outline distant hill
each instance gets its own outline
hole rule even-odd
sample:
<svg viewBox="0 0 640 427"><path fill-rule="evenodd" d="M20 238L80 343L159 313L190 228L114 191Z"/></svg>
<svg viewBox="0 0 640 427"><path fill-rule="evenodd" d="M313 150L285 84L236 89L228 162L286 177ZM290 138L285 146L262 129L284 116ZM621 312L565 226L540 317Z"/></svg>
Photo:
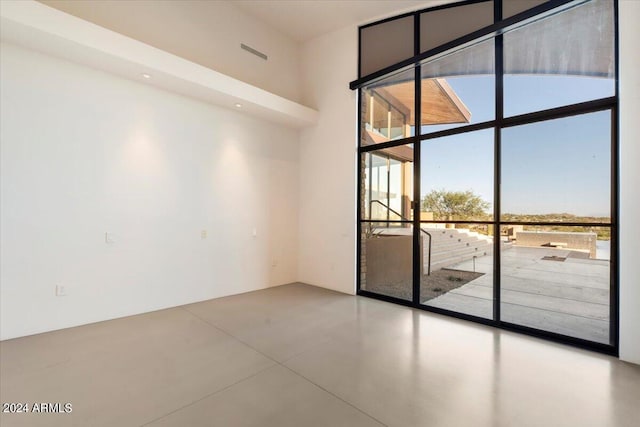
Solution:
<svg viewBox="0 0 640 427"><path fill-rule="evenodd" d="M506 213L502 215L502 221L527 222L565 222L572 223L570 222L603 223L611 223L610 217L579 216L567 213L534 214L520 214Z"/></svg>
<svg viewBox="0 0 640 427"><path fill-rule="evenodd" d="M562 223L611 223L610 217L577 216L572 214L566 213L536 214L514 214L508 213L502 215L501 221L506 222L548 222L559 223L556 225L538 225L534 226L526 225L523 227L525 231L552 231L575 232L596 232L598 240L610 240L610 227L601 227L585 225L575 226L570 226L562 225Z"/></svg>

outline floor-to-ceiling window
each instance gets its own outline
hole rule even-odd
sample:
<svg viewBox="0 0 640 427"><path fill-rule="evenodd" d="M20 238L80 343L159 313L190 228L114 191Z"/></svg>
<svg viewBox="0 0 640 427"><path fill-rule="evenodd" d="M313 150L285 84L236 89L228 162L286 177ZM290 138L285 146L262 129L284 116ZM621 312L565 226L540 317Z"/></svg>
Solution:
<svg viewBox="0 0 640 427"><path fill-rule="evenodd" d="M613 353L617 351L616 228L617 149L616 4L614 0L499 1L471 0L403 15L361 28L360 77L351 86L359 89L359 223L358 292L363 294ZM375 44L381 44L383 54L375 56ZM385 30L396 35L385 39ZM413 32L399 30L411 25Z"/></svg>

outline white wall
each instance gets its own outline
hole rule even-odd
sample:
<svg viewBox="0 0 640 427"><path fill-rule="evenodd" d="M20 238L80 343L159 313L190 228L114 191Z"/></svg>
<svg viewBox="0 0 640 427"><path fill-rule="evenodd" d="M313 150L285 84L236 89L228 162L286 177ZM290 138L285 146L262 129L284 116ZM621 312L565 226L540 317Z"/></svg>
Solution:
<svg viewBox="0 0 640 427"><path fill-rule="evenodd" d="M0 267L0 339L5 339L174 306L295 281L297 277L298 132L195 101L11 45L3 45L0 75L1 150ZM55 297L55 284L65 285L69 296ZM104 232L114 234L114 244L105 244ZM208 237L201 240L201 230L208 231ZM254 226L258 237L251 237Z"/></svg>
<svg viewBox="0 0 640 427"><path fill-rule="evenodd" d="M39 0L43 3L99 25L233 77L294 101L300 101L300 78L299 59L300 53L298 44L266 24L247 14L229 1L166 0L160 1L136 0ZM267 62L240 48L241 42L268 55Z"/></svg>
<svg viewBox="0 0 640 427"><path fill-rule="evenodd" d="M299 280L308 283L351 294L355 293L355 277L356 153L355 92L348 89L348 83L357 75L357 29L349 27L317 38L304 45L302 62L304 95L303 103L320 111L320 121L316 126L302 130L300 141L300 203Z"/></svg>
<svg viewBox="0 0 640 427"><path fill-rule="evenodd" d="M637 44L640 39L640 27L636 24L640 18L640 3L636 0L621 0L619 4L620 50L620 153L620 274L620 359L640 364L640 264L638 260L640 253L640 195L637 187L640 182L640 172L638 166L640 162L640 126L638 122L640 114L640 57Z"/></svg>

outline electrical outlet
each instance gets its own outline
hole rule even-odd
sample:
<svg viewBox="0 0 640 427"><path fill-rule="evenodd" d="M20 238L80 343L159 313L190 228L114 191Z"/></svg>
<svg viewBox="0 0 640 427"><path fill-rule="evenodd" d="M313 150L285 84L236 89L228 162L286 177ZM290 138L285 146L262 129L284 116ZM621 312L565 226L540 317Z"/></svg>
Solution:
<svg viewBox="0 0 640 427"><path fill-rule="evenodd" d="M207 231L208 230L201 230L201 239L206 239L208 234Z"/></svg>
<svg viewBox="0 0 640 427"><path fill-rule="evenodd" d="M55 295L59 297L63 296L67 296L67 290L65 286L63 285L56 285L55 291Z"/></svg>
<svg viewBox="0 0 640 427"><path fill-rule="evenodd" d="M113 244L115 240L114 241L114 237L113 233L109 232L105 232L105 243L108 244Z"/></svg>

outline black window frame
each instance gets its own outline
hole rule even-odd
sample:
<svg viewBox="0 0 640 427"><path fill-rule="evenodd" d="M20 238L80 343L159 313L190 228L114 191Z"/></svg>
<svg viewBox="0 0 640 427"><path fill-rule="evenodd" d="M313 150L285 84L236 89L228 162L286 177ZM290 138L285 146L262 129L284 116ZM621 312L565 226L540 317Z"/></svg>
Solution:
<svg viewBox="0 0 640 427"><path fill-rule="evenodd" d="M423 134L417 131L421 126L421 84L415 84L415 135L378 144L362 145L362 90L358 90L357 116L358 120L357 206L356 211L357 238L356 294L454 317L615 356L619 355L619 270L618 266L619 218L618 200L619 184L619 132L618 128L619 106L619 35L618 0L612 0L614 25L615 95L608 97L504 118L504 75L503 38L502 34L514 27L590 1L586 0L551 0L503 20L502 15L502 4L504 0L467 0L416 11L361 26L360 31L364 28L398 18L414 15L414 56L388 67L352 81L348 86L354 90L403 70L415 69L415 82L421 82L421 63L482 40L493 39L495 43L495 116L494 120ZM516 126L592 113L601 111L611 111L611 218L609 223L560 223L564 226L580 226L607 227L611 230L609 281L610 285L609 344L601 343L503 321L500 315L500 230L502 225L559 225L555 222L501 221L500 215L501 133L502 129ZM409 301L361 289L361 264L362 224L386 222L379 220L362 219L361 178L363 172L362 154L386 148L412 144L414 148L413 183L413 208L417 211L420 201L420 148L422 141L490 128L494 129L494 212L492 221L446 221L450 223L472 223L493 225L494 235L494 272L493 318L489 319L429 306L419 303L420 272L416 265L419 261L420 233L413 231L413 300ZM420 53L420 14L427 12L477 3L493 1L494 9L494 24L424 52ZM410 221L387 221L391 223L411 223L414 230L418 230L421 224L439 222L434 220L421 220L418 214ZM358 72L360 72L360 41L359 37L358 56Z"/></svg>

